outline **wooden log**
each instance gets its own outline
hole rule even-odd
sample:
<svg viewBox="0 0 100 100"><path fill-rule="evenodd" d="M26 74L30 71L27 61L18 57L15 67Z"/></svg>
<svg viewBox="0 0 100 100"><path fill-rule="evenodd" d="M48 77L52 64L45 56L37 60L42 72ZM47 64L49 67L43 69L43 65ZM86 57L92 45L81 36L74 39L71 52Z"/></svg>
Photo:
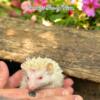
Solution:
<svg viewBox="0 0 100 100"><path fill-rule="evenodd" d="M49 57L57 61L63 69L66 75L68 75L84 79L93 80L91 81L99 82L100 84L100 31L90 31L78 30L74 28L60 27L56 26L46 27L42 25L36 24L35 25L32 21L26 20L27 21L24 20L6 17L4 18L0 18L0 58L3 59L13 60L22 63L26 58L27 57L38 56L45 57Z"/></svg>

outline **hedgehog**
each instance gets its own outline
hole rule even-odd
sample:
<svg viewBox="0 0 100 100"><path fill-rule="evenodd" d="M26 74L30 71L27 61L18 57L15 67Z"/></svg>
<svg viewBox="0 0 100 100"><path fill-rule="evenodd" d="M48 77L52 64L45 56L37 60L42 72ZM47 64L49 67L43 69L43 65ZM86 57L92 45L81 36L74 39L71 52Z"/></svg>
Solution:
<svg viewBox="0 0 100 100"><path fill-rule="evenodd" d="M44 88L51 88L62 87L63 85L64 78L63 71L57 62L49 58L35 57L31 58L29 58L24 62L21 64L21 68L23 72L23 78L20 85L20 88L26 88L30 90L31 91L33 91Z"/></svg>

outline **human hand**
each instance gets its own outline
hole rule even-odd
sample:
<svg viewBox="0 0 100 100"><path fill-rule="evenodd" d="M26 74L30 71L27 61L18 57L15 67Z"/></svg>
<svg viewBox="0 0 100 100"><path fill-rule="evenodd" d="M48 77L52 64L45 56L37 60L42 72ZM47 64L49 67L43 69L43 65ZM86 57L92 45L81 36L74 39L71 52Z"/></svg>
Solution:
<svg viewBox="0 0 100 100"><path fill-rule="evenodd" d="M10 77L9 74L8 66L6 65L7 64L2 61L0 61L0 89L3 88L13 88L18 87L23 76L22 71L20 70L15 73L15 74Z"/></svg>
<svg viewBox="0 0 100 100"><path fill-rule="evenodd" d="M19 86L21 80L23 76L22 71L20 70L18 71L10 77L9 78L9 73L8 68L6 64L4 62L0 61L0 78L1 76L0 83L0 88L7 88L4 90L5 89L0 89L0 95L2 96L9 97L10 99L12 98L13 100L15 99L14 97L15 95L17 99L30 100L52 100L50 99L55 100L83 100L82 97L81 97L78 95L73 95L73 91L74 91L72 87L73 83L74 82L70 79L69 78L65 79L64 83L64 87L63 88L59 88L47 89L41 90L38 92L37 93L35 97L29 96L29 93L27 89L20 89L15 87ZM9 88L11 89L6 89ZM17 93L17 97L16 95ZM17 89L14 89L15 88ZM75 99L76 98L78 99Z"/></svg>

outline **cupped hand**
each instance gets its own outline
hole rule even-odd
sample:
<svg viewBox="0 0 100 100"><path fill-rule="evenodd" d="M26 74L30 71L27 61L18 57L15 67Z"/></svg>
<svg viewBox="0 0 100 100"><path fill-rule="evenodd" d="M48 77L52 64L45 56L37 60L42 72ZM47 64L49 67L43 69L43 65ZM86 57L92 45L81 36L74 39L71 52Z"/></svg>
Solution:
<svg viewBox="0 0 100 100"><path fill-rule="evenodd" d="M77 95L73 95L74 90L73 90L72 86L74 82L69 78L66 78L64 81L64 87L60 88L46 89L45 89L38 91L35 97L29 96L28 90L26 89L20 89L15 87L18 87L22 79L23 75L22 70L17 71L17 72L10 77L9 78L9 73L7 65L2 61L0 61L0 89L1 87L0 92L0 96L2 96L9 97L9 98L14 100L15 99L13 95L17 96L16 97L16 99L21 100L83 100L81 96ZM5 91L4 89L5 87ZM8 94L10 95L7 95Z"/></svg>

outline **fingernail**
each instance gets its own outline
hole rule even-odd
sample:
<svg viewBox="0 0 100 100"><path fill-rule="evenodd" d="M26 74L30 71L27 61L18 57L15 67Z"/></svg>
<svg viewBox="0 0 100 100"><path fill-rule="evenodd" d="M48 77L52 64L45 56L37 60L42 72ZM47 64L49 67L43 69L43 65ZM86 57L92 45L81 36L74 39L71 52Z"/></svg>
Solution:
<svg viewBox="0 0 100 100"><path fill-rule="evenodd" d="M82 100L84 99L80 96L79 95L75 96L75 99L73 100Z"/></svg>

